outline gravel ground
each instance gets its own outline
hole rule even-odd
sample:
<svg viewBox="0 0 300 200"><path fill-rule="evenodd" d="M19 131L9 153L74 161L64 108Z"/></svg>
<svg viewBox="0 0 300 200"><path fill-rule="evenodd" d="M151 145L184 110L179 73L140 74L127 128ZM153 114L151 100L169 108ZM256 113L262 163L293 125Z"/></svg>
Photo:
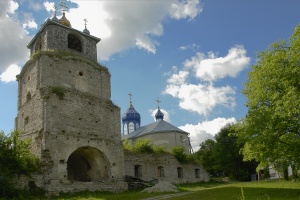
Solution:
<svg viewBox="0 0 300 200"><path fill-rule="evenodd" d="M142 191L143 192L149 192L147 193L156 192L178 192L177 187L174 185L170 183L165 181L160 181L162 182L158 182L157 184L152 187L147 188Z"/></svg>

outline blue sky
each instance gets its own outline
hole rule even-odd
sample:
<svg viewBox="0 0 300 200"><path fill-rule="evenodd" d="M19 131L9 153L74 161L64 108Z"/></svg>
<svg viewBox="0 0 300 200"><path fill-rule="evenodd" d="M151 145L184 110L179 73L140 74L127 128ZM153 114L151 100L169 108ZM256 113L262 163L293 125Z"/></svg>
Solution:
<svg viewBox="0 0 300 200"><path fill-rule="evenodd" d="M125 112L129 105L129 91L133 94L132 100L135 108L141 115L141 126L154 122L153 114L157 107L157 97L161 100L160 106L165 114L165 119L174 125L190 133L192 145L196 151L200 143L207 138L211 138L227 123L237 121L246 115L247 111L244 105L247 99L242 95L243 83L247 81L247 74L256 60L256 53L264 50L272 43L280 39L289 39L295 27L300 21L300 1L296 0L163 0L152 1L138 0L92 1L84 0L64 1L69 8L66 14L74 29L84 30L84 17L88 20L87 27L91 34L102 39L97 47L98 53L98 62L107 66L111 74L112 101L121 108L121 115ZM20 70L29 57L29 52L26 47L45 19L53 17L53 5L58 6L57 17L61 16L60 0L53 1L49 0L0 0L0 25L1 29L0 38L0 129L7 133L14 128L14 121L17 111L17 83L14 77Z"/></svg>

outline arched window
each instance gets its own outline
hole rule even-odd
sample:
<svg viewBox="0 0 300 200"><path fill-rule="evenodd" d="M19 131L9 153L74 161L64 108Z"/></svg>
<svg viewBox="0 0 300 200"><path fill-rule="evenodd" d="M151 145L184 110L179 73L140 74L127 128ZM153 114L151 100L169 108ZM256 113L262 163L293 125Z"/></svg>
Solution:
<svg viewBox="0 0 300 200"><path fill-rule="evenodd" d="M128 132L130 133L134 131L135 130L134 125L133 121L132 123L131 121L128 125Z"/></svg>
<svg viewBox="0 0 300 200"><path fill-rule="evenodd" d="M79 38L72 34L68 34L68 48L71 49L75 50L79 52L82 52L82 44Z"/></svg>

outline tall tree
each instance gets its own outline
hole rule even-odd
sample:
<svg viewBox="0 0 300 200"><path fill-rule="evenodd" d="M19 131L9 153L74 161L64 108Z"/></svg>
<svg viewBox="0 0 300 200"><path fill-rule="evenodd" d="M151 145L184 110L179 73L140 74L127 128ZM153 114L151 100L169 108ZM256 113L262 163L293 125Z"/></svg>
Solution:
<svg viewBox="0 0 300 200"><path fill-rule="evenodd" d="M245 85L244 93L247 98L247 102L248 112L246 116L238 125L238 137L240 142L247 142L242 150L246 160L250 160L254 159L260 162L264 165L270 162L274 164L279 163L283 166L300 163L300 79L300 23L295 29L289 41L281 40L270 45L268 49L258 54L258 62L252 67L252 71L248 75L248 81Z"/></svg>
<svg viewBox="0 0 300 200"><path fill-rule="evenodd" d="M207 171L209 171L211 175L216 176L228 176L236 180L245 181L250 180L252 172L254 174L256 169L257 163L252 161L243 161L243 157L240 153L240 149L243 144L238 144L236 136L231 134L235 130L232 130L232 125L228 124L220 130L218 134L215 136L215 140L207 140L200 145L200 148L196 155Z"/></svg>

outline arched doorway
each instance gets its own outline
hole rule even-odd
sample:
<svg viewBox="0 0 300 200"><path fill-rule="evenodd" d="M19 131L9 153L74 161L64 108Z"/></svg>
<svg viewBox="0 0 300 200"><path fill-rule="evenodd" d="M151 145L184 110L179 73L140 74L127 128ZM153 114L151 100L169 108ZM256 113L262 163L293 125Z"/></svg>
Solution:
<svg viewBox="0 0 300 200"><path fill-rule="evenodd" d="M95 148L87 146L83 147L81 147L74 151L69 157L67 163L67 175L68 180L73 181L89 182L92 181L107 180L109 179L110 167L109 163L106 157L102 152Z"/></svg>

